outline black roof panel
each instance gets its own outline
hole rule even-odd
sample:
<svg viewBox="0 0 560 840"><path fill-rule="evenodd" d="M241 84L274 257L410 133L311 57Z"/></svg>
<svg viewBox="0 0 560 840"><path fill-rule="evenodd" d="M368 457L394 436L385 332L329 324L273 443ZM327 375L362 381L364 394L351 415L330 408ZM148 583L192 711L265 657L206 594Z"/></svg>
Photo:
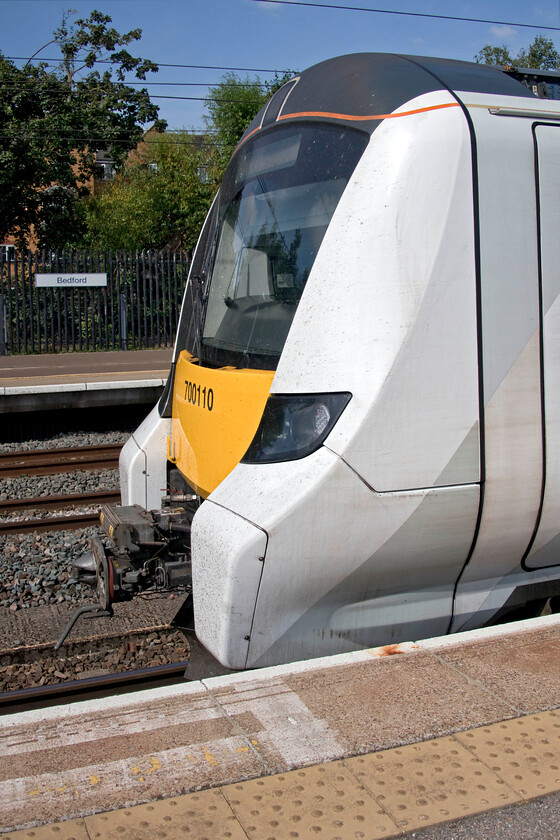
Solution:
<svg viewBox="0 0 560 840"><path fill-rule="evenodd" d="M375 120L359 120L352 117L383 117L417 96L439 90L460 91L518 96L531 96L527 88L495 67L447 59L377 53L359 53L336 57L314 65L301 73L297 84L286 90L287 100L279 107L280 91L275 96L275 110L282 119L325 119L325 115L337 115L346 124L371 132L379 123ZM262 110L245 132L245 138L262 124Z"/></svg>

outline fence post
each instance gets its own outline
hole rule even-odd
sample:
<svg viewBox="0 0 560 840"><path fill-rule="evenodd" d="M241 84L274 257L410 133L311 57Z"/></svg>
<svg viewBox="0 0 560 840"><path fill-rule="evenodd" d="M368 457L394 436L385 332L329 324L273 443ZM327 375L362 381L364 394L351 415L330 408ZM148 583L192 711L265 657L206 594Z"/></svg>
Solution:
<svg viewBox="0 0 560 840"><path fill-rule="evenodd" d="M121 350L126 350L128 345L127 342L127 333L128 335L127 326L127 308L126 295L122 293L119 293L118 298L119 328L119 345Z"/></svg>
<svg viewBox="0 0 560 840"><path fill-rule="evenodd" d="M0 294L0 356L7 356L7 334L6 311L6 302L4 294Z"/></svg>
<svg viewBox="0 0 560 840"><path fill-rule="evenodd" d="M181 253L176 264L168 255L145 253L127 256L128 261L137 260L137 267L130 272L120 255L113 252L103 255L102 270L108 274L106 292L68 287L36 288L34 281L36 273L56 274L72 271L88 272L100 267L100 259L70 252L47 251L31 253L16 251L10 260L3 259L0 250L0 357L17 353L75 351L92 348L87 332L90 318L95 318L95 338L105 331L104 349L125 350L159 346L172 338L176 331L181 294L177 303L170 285L170 271L175 267L173 285L184 287L188 256ZM91 312L88 297L91 291L92 302L96 300L99 313Z"/></svg>

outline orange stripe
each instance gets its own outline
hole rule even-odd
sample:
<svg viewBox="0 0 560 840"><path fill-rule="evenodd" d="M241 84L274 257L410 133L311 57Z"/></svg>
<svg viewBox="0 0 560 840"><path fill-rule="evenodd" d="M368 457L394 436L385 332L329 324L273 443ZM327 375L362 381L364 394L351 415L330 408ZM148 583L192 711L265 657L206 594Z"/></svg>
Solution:
<svg viewBox="0 0 560 840"><path fill-rule="evenodd" d="M408 111L388 114L364 115L366 116L325 112L301 112L285 114L278 117L278 121L285 119L307 117L320 117L332 119L343 119L349 121L361 121L378 120L408 116L436 110L453 107L459 107L459 102L453 102L426 107Z"/></svg>
<svg viewBox="0 0 560 840"><path fill-rule="evenodd" d="M259 126L256 128L247 135L239 144L243 143L256 133L261 130L261 126ZM237 149L239 147L236 147L236 151Z"/></svg>
<svg viewBox="0 0 560 840"><path fill-rule="evenodd" d="M307 112L299 112L279 115L277 121L294 118L317 117L332 119L340 119L350 121L364 121L379 120L403 117L443 109L454 107L460 107L459 102L451 102L397 113L370 115L354 115L337 113L313 111ZM243 138L236 148L234 153L252 136L262 129L260 125Z"/></svg>

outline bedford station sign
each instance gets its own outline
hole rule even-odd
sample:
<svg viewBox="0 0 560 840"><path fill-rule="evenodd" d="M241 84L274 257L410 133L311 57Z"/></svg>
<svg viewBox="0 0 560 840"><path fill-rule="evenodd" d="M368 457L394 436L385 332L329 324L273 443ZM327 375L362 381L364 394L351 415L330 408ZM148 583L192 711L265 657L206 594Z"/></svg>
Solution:
<svg viewBox="0 0 560 840"><path fill-rule="evenodd" d="M107 273L37 273L35 276L35 287L68 288L107 287Z"/></svg>

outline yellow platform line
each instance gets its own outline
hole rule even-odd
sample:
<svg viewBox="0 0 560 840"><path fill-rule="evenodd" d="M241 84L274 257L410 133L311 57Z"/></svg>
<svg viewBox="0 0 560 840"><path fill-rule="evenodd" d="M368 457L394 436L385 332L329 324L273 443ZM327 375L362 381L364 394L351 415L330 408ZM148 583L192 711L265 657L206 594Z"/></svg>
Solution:
<svg viewBox="0 0 560 840"><path fill-rule="evenodd" d="M324 840L351 840L396 837L427 826L466 817L560 791L560 711L548 711L465 731L428 741L334 761L119 810L5 834L2 840L43 840L56 837L60 840L177 840L307 840L314 837Z"/></svg>

